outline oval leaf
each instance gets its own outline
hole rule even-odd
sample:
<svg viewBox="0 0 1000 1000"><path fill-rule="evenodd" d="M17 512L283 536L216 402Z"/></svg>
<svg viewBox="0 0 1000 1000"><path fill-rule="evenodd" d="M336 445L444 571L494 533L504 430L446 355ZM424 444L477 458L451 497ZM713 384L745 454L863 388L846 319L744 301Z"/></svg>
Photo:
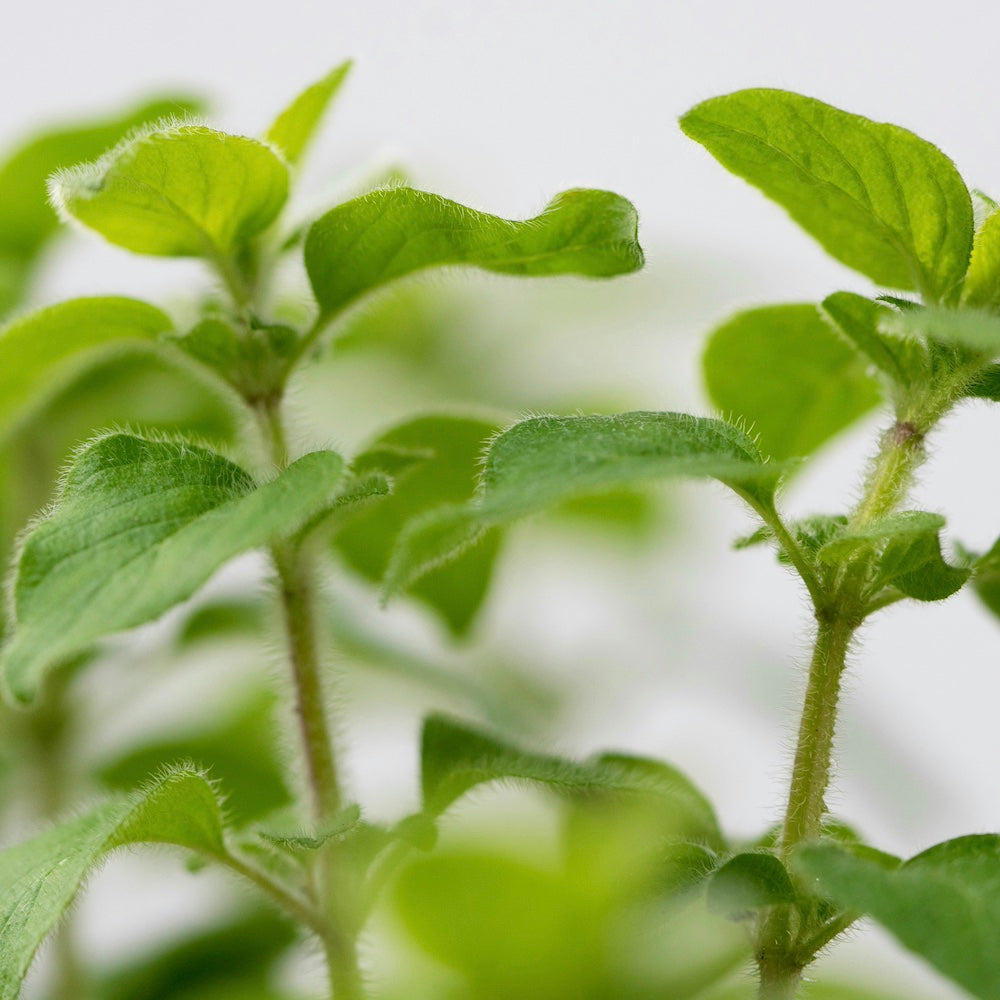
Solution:
<svg viewBox="0 0 1000 1000"><path fill-rule="evenodd" d="M0 657L0 665L9 691L18 702L31 701L46 670L105 636L152 620L193 594L223 564L236 555L293 532L327 504L341 473L342 461L333 452L317 452L299 459L272 482L256 487L248 474L221 456L189 444L151 441L124 434L113 434L87 444L72 461L53 512L25 535L13 574L13 631Z"/></svg>
<svg viewBox="0 0 1000 1000"><path fill-rule="evenodd" d="M226 857L221 810L215 794L203 776L193 769L177 769L156 780L141 792L104 805L76 819L63 823L24 843L0 852L0 954L0 1000L15 1000L37 948L73 900L88 873L109 852L119 847L142 843L172 844L186 848L206 858Z"/></svg>
<svg viewBox="0 0 1000 1000"><path fill-rule="evenodd" d="M751 89L704 101L680 119L684 133L704 145L726 168L754 185L779 204L834 257L886 287L919 291L932 301L954 300L968 265L973 236L973 215L970 194L952 162L934 146L903 128L869 120L797 94L771 89Z"/></svg>
<svg viewBox="0 0 1000 1000"><path fill-rule="evenodd" d="M255 140L223 133L202 126L182 125L149 132L125 141L96 161L58 173L49 184L53 202L62 214L95 230L111 242L140 253L171 256L196 256L216 260L227 257L242 243L268 226L282 209L288 193L288 168L269 147Z"/></svg>
<svg viewBox="0 0 1000 1000"><path fill-rule="evenodd" d="M150 342L173 328L169 317L153 306L133 298L77 298L46 308L18 319L0 330L0 439L9 433L23 416L44 402L104 352L129 341Z"/></svg>
<svg viewBox="0 0 1000 1000"><path fill-rule="evenodd" d="M731 917L741 917L753 911L772 905L795 902L797 895L789 874L779 859L771 854L755 852L737 854L713 873L708 884L706 901L710 911Z"/></svg>
<svg viewBox="0 0 1000 1000"><path fill-rule="evenodd" d="M794 864L807 877L815 880L820 891L842 906L868 914L896 936L900 942L982 1000L1000 1000L1000 966L995 945L1000 938L1000 835L972 835L941 843L895 868L884 861L832 843L808 845L799 851Z"/></svg>
<svg viewBox="0 0 1000 1000"><path fill-rule="evenodd" d="M267 132L267 141L280 150L290 164L298 164L311 140L329 104L336 95L352 67L352 62L348 60L336 67L325 77L307 88L279 115Z"/></svg>
<svg viewBox="0 0 1000 1000"><path fill-rule="evenodd" d="M762 448L777 459L808 455L880 402L879 384L867 374L865 361L829 328L814 305L796 304L757 308L737 314L712 333L702 360L710 399L723 414L741 417L754 431Z"/></svg>
<svg viewBox="0 0 1000 1000"><path fill-rule="evenodd" d="M361 296L396 279L431 267L467 265L513 275L577 274L591 276L609 276L637 271L643 264L643 253L637 241L637 213L629 201L610 192L579 189L559 193L538 217L519 223L473 210L433 194L402 187L376 191L336 207L312 225L305 243L305 263L322 318L329 319Z"/></svg>
<svg viewBox="0 0 1000 1000"><path fill-rule="evenodd" d="M414 520L402 533L383 585L387 593L396 592L460 552L489 529L544 510L574 498L639 485L667 476L715 477L760 509L772 504L777 481L788 466L765 462L751 438L733 425L718 420L682 414L637 411L613 416L539 417L523 421L496 437L487 456L482 479L482 497L478 503L440 508Z"/></svg>

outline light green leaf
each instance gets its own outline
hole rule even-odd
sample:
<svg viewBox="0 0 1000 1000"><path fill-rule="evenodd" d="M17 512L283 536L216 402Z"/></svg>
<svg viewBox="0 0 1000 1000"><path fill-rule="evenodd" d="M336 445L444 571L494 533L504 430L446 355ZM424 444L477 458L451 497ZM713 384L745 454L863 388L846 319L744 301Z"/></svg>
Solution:
<svg viewBox="0 0 1000 1000"><path fill-rule="evenodd" d="M863 359L829 329L814 304L767 306L739 313L717 328L710 336L703 359L707 389L714 406L728 417L739 417L754 432L762 449L777 459L809 455L824 442L876 406L881 399L878 383L868 375Z"/></svg>
<svg viewBox="0 0 1000 1000"><path fill-rule="evenodd" d="M975 592L986 607L1000 619L1000 539L984 555L976 557L967 553L968 559L971 563L973 576L972 581Z"/></svg>
<svg viewBox="0 0 1000 1000"><path fill-rule="evenodd" d="M970 262L963 289L962 299L963 305L995 311L1000 305L1000 216L994 203L993 208L980 225L975 234Z"/></svg>
<svg viewBox="0 0 1000 1000"><path fill-rule="evenodd" d="M953 345L988 355L1000 355L1000 317L979 309L966 308L958 310L931 308L924 308L884 315L878 328L884 333L920 338L924 340Z"/></svg>
<svg viewBox="0 0 1000 1000"><path fill-rule="evenodd" d="M473 494L482 453L488 440L500 429L495 423L471 417L441 415L422 417L392 428L367 447L353 462L354 475L367 476L380 472L392 478L391 495L355 514L333 542L352 567L373 582L381 582L389 565L392 549L405 525L415 517L441 504L467 501ZM487 592L500 541L498 533L493 533L450 565L422 579L412 589L413 595L436 611L456 636L467 632Z"/></svg>
<svg viewBox="0 0 1000 1000"><path fill-rule="evenodd" d="M98 156L135 128L170 115L182 115L196 112L199 108L196 102L184 97L165 98L130 109L120 116L45 131L18 147L0 166L0 203L4 205L0 223L0 316L17 305L23 297L40 253L59 228L58 218L48 202L46 184L47 178L55 171Z"/></svg>
<svg viewBox="0 0 1000 1000"><path fill-rule="evenodd" d="M940 532L946 522L942 516L924 511L903 511L876 520L862 528L844 532L821 548L818 555L821 561L834 564L866 549L877 554L874 587L891 586L916 599L926 601L942 600L959 590L970 577L970 569L950 565L943 559L940 543Z"/></svg>
<svg viewBox="0 0 1000 1000"><path fill-rule="evenodd" d="M442 507L414 520L402 533L386 575L385 592L394 593L463 550L488 529L537 513L573 498L642 484L667 476L715 477L760 509L772 504L776 485L787 464L766 463L751 438L732 424L683 414L639 411L612 416L536 417L517 424L496 438L487 456L482 479L482 496L479 502Z"/></svg>
<svg viewBox="0 0 1000 1000"><path fill-rule="evenodd" d="M726 168L745 179L778 203L834 257L886 287L919 291L932 302L955 300L969 261L973 236L973 216L970 194L951 161L937 148L899 126L874 122L807 97L779 90L751 89L704 101L680 119L684 133L704 145Z"/></svg>
<svg viewBox="0 0 1000 1000"><path fill-rule="evenodd" d="M0 853L0 982L0 1000L14 1000L37 948L73 900L88 872L109 852L124 846L143 843L169 844L183 847L209 859L226 857L220 806L208 782L195 769L179 768L163 775L137 794L108 803L73 820L63 823L32 839Z"/></svg>
<svg viewBox="0 0 1000 1000"><path fill-rule="evenodd" d="M267 141L281 150L288 162L293 165L299 163L330 102L336 95L352 67L352 62L348 60L338 66L322 79L307 88L279 115L267 132Z"/></svg>
<svg viewBox="0 0 1000 1000"><path fill-rule="evenodd" d="M328 320L363 295L394 280L431 267L467 265L507 274L536 276L570 274L604 277L637 271L643 264L643 253L637 241L637 216L634 207L624 198L606 191L575 189L558 194L538 216L521 223L476 211L435 195L403 187L375 191L334 208L312 225L305 243L305 262L322 320Z"/></svg>
<svg viewBox="0 0 1000 1000"><path fill-rule="evenodd" d="M668 801L678 815L677 830L684 840L703 841L716 848L723 843L716 816L709 802L680 772L661 762L620 754L603 754L581 763L549 755L525 752L507 743L493 734L443 716L433 715L425 720L421 744L421 785L425 814L437 816L473 788L488 782L517 780L546 786L560 792L590 796L600 793L633 795L659 801Z"/></svg>
<svg viewBox="0 0 1000 1000"><path fill-rule="evenodd" d="M75 457L64 480L56 507L25 536L15 568L12 615L14 627L0 659L8 691L20 702L31 701L46 670L107 635L151 621L193 594L226 560L291 533L328 503L341 473L341 459L332 452L316 452L299 459L273 481L256 488L248 473L218 455L190 444L151 441L124 434L112 434L87 444Z"/></svg>
<svg viewBox="0 0 1000 1000"><path fill-rule="evenodd" d="M741 916L758 909L776 904L795 902L797 895L789 874L779 859L772 854L756 852L749 852L736 855L715 871L709 880L706 899L709 911L728 916Z"/></svg>
<svg viewBox="0 0 1000 1000"><path fill-rule="evenodd" d="M997 962L996 942L1000 939L1000 837L993 835L973 835L941 843L895 868L884 859L861 855L855 850L830 843L807 845L798 852L794 865L805 876L816 881L817 889L840 905L872 916L910 949L981 1000L1000 1000L1000 966Z"/></svg>
<svg viewBox="0 0 1000 1000"><path fill-rule="evenodd" d="M320 830L310 833L298 828L291 830L267 827L258 831L259 837L266 842L293 853L310 852L316 851L332 839L344 837L358 826L362 818L361 808L356 804L352 804L338 811Z"/></svg>
<svg viewBox="0 0 1000 1000"><path fill-rule="evenodd" d="M911 339L890 336L879 329L882 320L892 316L894 312L884 304L850 292L838 292L827 297L821 304L821 313L838 333L869 359L891 382L904 387L920 380L926 370L925 352L920 345Z"/></svg>
<svg viewBox="0 0 1000 1000"><path fill-rule="evenodd" d="M288 168L270 148L253 139L227 134L201 126L181 125L151 131L123 142L96 161L58 173L50 183L51 198L60 212L98 232L111 242L140 253L171 256L196 256L218 261L229 257L240 245L267 227L282 209L288 193Z"/></svg>
<svg viewBox="0 0 1000 1000"><path fill-rule="evenodd" d="M40 310L16 320L0 330L0 438L6 437L24 416L47 401L84 369L109 351L129 342L150 342L173 327L169 317L151 305L134 299L109 297L75 299Z"/></svg>

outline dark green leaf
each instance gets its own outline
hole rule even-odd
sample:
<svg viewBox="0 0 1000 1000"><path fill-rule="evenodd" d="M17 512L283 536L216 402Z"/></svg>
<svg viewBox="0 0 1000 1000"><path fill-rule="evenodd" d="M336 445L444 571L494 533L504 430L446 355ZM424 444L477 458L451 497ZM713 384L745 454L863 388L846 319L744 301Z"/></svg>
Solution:
<svg viewBox="0 0 1000 1000"><path fill-rule="evenodd" d="M267 132L267 141L280 149L289 163L296 164L300 161L331 100L335 97L353 65L349 59L338 66L322 79L307 88L279 115Z"/></svg>
<svg viewBox="0 0 1000 1000"><path fill-rule="evenodd" d="M0 953L0 1000L15 1000L35 951L75 897L88 872L111 850L140 842L178 845L208 858L225 857L220 806L208 782L194 769L176 769L153 782L140 793L110 802L73 820L63 823L28 841L0 853Z"/></svg>
<svg viewBox="0 0 1000 1000"><path fill-rule="evenodd" d="M771 505L777 482L787 466L766 463L748 434L722 421L675 413L634 412L614 416L536 417L518 424L498 436L488 452L482 479L483 493L480 502L439 508L413 521L402 533L387 573L385 587L388 593L396 592L463 550L489 529L547 509L581 495L598 494L671 476L715 477L759 508Z"/></svg>
<svg viewBox="0 0 1000 1000"><path fill-rule="evenodd" d="M926 370L924 351L918 343L906 338L888 336L879 329L881 321L892 314L891 310L881 303L850 292L839 292L827 297L821 304L821 312L841 335L858 350L892 382L904 387L920 380Z"/></svg>
<svg viewBox="0 0 1000 1000"><path fill-rule="evenodd" d="M707 892L707 904L710 911L732 917L739 917L757 909L781 903L792 903L798 897L789 875L781 861L772 854L751 852L736 855L715 871L709 880Z"/></svg>
<svg viewBox="0 0 1000 1000"><path fill-rule="evenodd" d="M872 916L905 945L981 1000L1000 1000L1000 966L997 962L996 942L1000 939L1000 837L993 835L972 835L944 842L895 867L884 857L862 856L855 850L829 843L809 845L800 850L794 864L806 877L815 880L818 889L840 905Z"/></svg>
<svg viewBox="0 0 1000 1000"><path fill-rule="evenodd" d="M190 760L202 768L225 795L227 816L234 826L242 826L287 805L290 798L284 775L284 767L274 739L275 709L273 693L265 692L233 706L220 718L213 719L211 726L151 742L144 742L123 756L102 765L99 769L100 779L112 789L123 790L136 787L149 775L179 760Z"/></svg>
<svg viewBox="0 0 1000 1000"><path fill-rule="evenodd" d="M1000 364L993 364L982 370L966 388L965 393L968 397L990 400L995 402L1000 400Z"/></svg>
<svg viewBox="0 0 1000 1000"><path fill-rule="evenodd" d="M886 287L919 291L932 301L955 299L969 260L973 236L973 216L970 196L954 165L940 150L905 129L850 114L813 99L780 90L750 89L702 102L680 120L685 133L702 144L728 169L748 181L778 203L834 257Z"/></svg>
<svg viewBox="0 0 1000 1000"><path fill-rule="evenodd" d="M140 301L127 298L84 298L67 301L38 311L17 320L0 330L0 437L6 436L26 413L42 404L89 364L123 344L139 341L148 343L172 328L171 320L159 309Z"/></svg>
<svg viewBox="0 0 1000 1000"><path fill-rule="evenodd" d="M191 596L221 565L235 555L291 533L329 501L341 473L341 460L333 452L318 452L302 457L272 482L256 488L248 473L218 455L190 444L150 441L124 434L112 434L87 444L76 456L65 478L55 510L25 536L16 566L13 593L14 628L0 660L9 692L20 702L31 701L44 674L52 666L107 635L153 620L171 607Z"/></svg>
<svg viewBox="0 0 1000 1000"><path fill-rule="evenodd" d="M918 600L931 601L942 600L959 590L970 577L970 569L949 565L942 557L939 535L945 521L940 515L919 511L903 511L874 521L863 528L846 531L821 549L818 555L822 561L833 564L867 550L878 554L874 586L891 586Z"/></svg>
<svg viewBox="0 0 1000 1000"><path fill-rule="evenodd" d="M738 417L753 430L762 449L777 459L809 455L830 438L877 405L881 396L877 382L867 373L864 361L828 327L813 304L767 306L739 313L716 329L709 339L703 360L708 393L715 407L728 417Z"/></svg>
<svg viewBox="0 0 1000 1000"><path fill-rule="evenodd" d="M435 195L403 187L373 192L332 209L311 227L305 245L305 262L323 321L330 318L363 295L400 277L432 267L468 265L508 274L529 275L579 274L590 276L609 276L639 270L644 260L637 239L637 215L630 202L609 192L577 189L558 194L538 217L520 223L481 213Z"/></svg>
<svg viewBox="0 0 1000 1000"><path fill-rule="evenodd" d="M296 941L296 931L289 922L270 911L261 910L242 913L204 931L171 943L164 948L131 960L102 974L95 993L103 1000L190 1000L212 997L244 996L258 1000L271 1000L276 994L262 992L262 984L283 953ZM234 993L238 989L249 991L244 994ZM256 992L249 992L250 987L256 987Z"/></svg>
<svg viewBox="0 0 1000 1000"><path fill-rule="evenodd" d="M95 161L57 174L50 186L53 201L61 212L102 234L108 241L140 253L173 256L197 256L216 261L228 258L238 246L267 227L276 218L288 195L288 168L267 146L248 138L226 134L202 126L182 125L149 132L129 139Z"/></svg>
<svg viewBox="0 0 1000 1000"><path fill-rule="evenodd" d="M1000 540L998 540L986 554L977 557L967 552L965 562L971 564L973 576L972 580L973 586L979 598L994 615L1000 618Z"/></svg>
<svg viewBox="0 0 1000 1000"><path fill-rule="evenodd" d="M356 513L335 538L335 546L353 568L373 582L381 582L389 565L392 549L408 521L441 504L467 501L474 493L481 456L486 443L499 429L496 424L475 418L452 416L428 416L409 421L383 434L353 461L355 476L388 475L392 481L392 495ZM467 631L486 594L500 540L495 532L454 563L420 580L411 592L437 612L456 635Z"/></svg>
<svg viewBox="0 0 1000 1000"><path fill-rule="evenodd" d="M185 618L177 633L177 643L181 648L201 642L221 638L228 640L237 635L250 635L256 638L264 632L266 619L265 610L259 601L232 599L219 599L201 605Z"/></svg>

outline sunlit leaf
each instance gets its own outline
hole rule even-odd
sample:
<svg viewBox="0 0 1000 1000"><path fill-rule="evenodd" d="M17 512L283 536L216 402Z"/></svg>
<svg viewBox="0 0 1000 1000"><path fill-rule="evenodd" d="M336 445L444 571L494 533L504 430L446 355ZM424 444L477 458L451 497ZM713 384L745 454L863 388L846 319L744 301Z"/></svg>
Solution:
<svg viewBox="0 0 1000 1000"><path fill-rule="evenodd" d="M637 240L637 215L630 202L610 192L576 189L558 194L539 216L521 223L475 211L441 197L404 187L374 191L334 208L311 226L305 245L306 268L323 319L328 319L365 294L403 276L432 267L467 265L513 275L577 274L591 276L609 276L636 271L642 266L643 256Z"/></svg>
<svg viewBox="0 0 1000 1000"><path fill-rule="evenodd" d="M919 291L933 301L955 299L968 264L973 241L973 216L970 194L951 161L937 148L907 130L844 112L814 99L779 90L751 89L704 101L681 118L681 128L704 146L728 169L748 181L778 203L834 257L885 287Z"/></svg>
<svg viewBox="0 0 1000 1000"><path fill-rule="evenodd" d="M280 149L289 163L297 164L308 146L329 104L336 95L352 67L352 62L348 60L339 65L326 76L303 91L294 100L277 118L268 130L266 137L269 142Z"/></svg>

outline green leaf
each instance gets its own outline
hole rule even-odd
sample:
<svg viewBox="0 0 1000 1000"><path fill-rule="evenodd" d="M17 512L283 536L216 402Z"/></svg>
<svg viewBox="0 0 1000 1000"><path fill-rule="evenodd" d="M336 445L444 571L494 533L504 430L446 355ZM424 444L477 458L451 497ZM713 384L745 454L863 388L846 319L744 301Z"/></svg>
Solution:
<svg viewBox="0 0 1000 1000"><path fill-rule="evenodd" d="M268 130L266 137L268 142L280 149L288 162L294 165L299 163L330 102L336 95L352 67L352 62L348 60L338 66L322 79L307 88L280 114Z"/></svg>
<svg viewBox="0 0 1000 1000"><path fill-rule="evenodd" d="M50 184L51 198L61 213L101 233L108 241L140 253L171 256L196 256L218 261L229 257L240 245L267 227L275 219L288 197L288 167L265 145L252 139L226 134L202 126L182 125L159 129L127 140L94 162L57 173Z"/></svg>
<svg viewBox="0 0 1000 1000"><path fill-rule="evenodd" d="M925 352L919 344L907 338L889 336L879 329L882 321L893 315L893 311L884 304L850 292L838 292L827 297L821 304L821 314L829 321L833 328L858 350L893 383L905 387L921 380L926 370Z"/></svg>
<svg viewBox="0 0 1000 1000"><path fill-rule="evenodd" d="M381 582L389 565L392 550L405 525L415 517L442 504L466 501L473 495L484 445L500 428L494 423L474 418L444 415L423 417L399 425L379 437L355 459L352 467L356 476L365 477L380 473L392 479L392 495L357 512L337 535L333 544L355 570L372 582ZM422 579L412 589L411 593L438 613L456 636L466 633L487 592L500 541L498 533L493 533L450 565Z"/></svg>
<svg viewBox="0 0 1000 1000"><path fill-rule="evenodd" d="M943 559L940 543L940 531L946 522L942 516L924 511L902 511L874 521L862 528L843 533L820 549L819 558L824 562L835 564L857 553L869 550L878 554L874 583L876 587L891 586L916 599L926 601L942 600L959 590L970 577L969 568L952 566Z"/></svg>
<svg viewBox="0 0 1000 1000"><path fill-rule="evenodd" d="M248 473L215 453L189 444L147 440L124 434L111 434L90 443L77 453L65 477L55 508L24 537L15 569L13 589L13 630L0 659L8 691L20 702L31 701L46 670L107 635L151 621L193 594L226 560L291 533L326 505L341 474L342 460L333 452L316 452L299 459L273 481L256 488Z"/></svg>
<svg viewBox="0 0 1000 1000"><path fill-rule="evenodd" d="M819 242L832 256L886 287L918 291L931 301L954 300L969 261L973 236L973 215L970 194L951 161L940 150L905 129L850 114L813 99L781 90L751 89L704 101L681 118L681 128L728 168L784 207L795 221Z"/></svg>
<svg viewBox="0 0 1000 1000"><path fill-rule="evenodd" d="M237 696L231 695L236 704L202 728L151 741L145 741L122 756L102 764L98 769L101 780L114 791L137 787L146 777L179 760L190 760L204 769L225 795L227 816L233 826L243 826L288 805L290 798L285 780L283 762L275 744L274 731L276 706L273 692L265 691L237 701Z"/></svg>
<svg viewBox="0 0 1000 1000"><path fill-rule="evenodd" d="M24 416L44 403L89 365L112 350L130 342L150 342L172 328L171 320L159 309L133 298L77 298L43 309L16 320L0 330L0 438L6 437Z"/></svg>
<svg viewBox="0 0 1000 1000"><path fill-rule="evenodd" d="M560 792L588 797L601 794L626 795L669 803L678 817L674 832L678 839L703 841L714 847L721 846L723 840L714 811L708 801L680 772L660 762L622 754L604 754L580 763L553 756L522 751L490 733L442 716L432 715L425 720L421 744L421 786L425 812L432 816L439 815L470 790L484 783L515 780L544 785Z"/></svg>
<svg viewBox="0 0 1000 1000"><path fill-rule="evenodd" d="M296 940L296 931L288 921L268 909L241 913L209 928L172 942L163 948L131 959L123 965L101 974L95 994L103 1000L170 1000L238 996L253 997L257 1000L271 1000L273 994L261 992L261 986L280 957ZM250 986L256 986L257 992L250 992ZM237 988L248 992L236 993Z"/></svg>
<svg viewBox="0 0 1000 1000"><path fill-rule="evenodd" d="M0 202L4 207L0 222L0 314L6 313L22 299L37 257L59 228L58 218L48 202L46 180L53 172L99 155L134 129L169 115L183 115L198 111L198 104L189 98L165 98L140 105L112 118L48 130L29 140L10 154L0 167Z"/></svg>
<svg viewBox="0 0 1000 1000"><path fill-rule="evenodd" d="M139 793L106 804L71 821L65 822L26 842L0 852L0 948L4 957L0 967L0 1000L14 1000L38 947L72 901L89 871L109 852L124 846L143 843L171 844L185 848L210 859L226 857L220 806L208 782L194 769L182 768L164 774Z"/></svg>
<svg viewBox="0 0 1000 1000"><path fill-rule="evenodd" d="M920 338L927 341L959 347L984 355L1000 355L1000 317L979 309L965 308L959 310L931 308L923 308L884 316L880 323L880 329L886 333Z"/></svg>
<svg viewBox="0 0 1000 1000"><path fill-rule="evenodd" d="M963 305L991 310L996 310L1000 305L1000 217L994 204L993 208L976 231L968 270L965 280L962 297Z"/></svg>
<svg viewBox="0 0 1000 1000"><path fill-rule="evenodd" d="M807 455L877 405L881 399L878 383L868 375L864 361L828 327L813 304L794 304L757 308L737 314L712 332L702 361L709 395L715 407L728 416L738 416L753 430L762 449L777 459Z"/></svg>
<svg viewBox="0 0 1000 1000"><path fill-rule="evenodd" d="M707 891L707 904L710 911L732 917L738 917L767 906L795 902L797 895L788 872L778 858L768 853L750 852L736 855L715 871L710 878Z"/></svg>
<svg viewBox="0 0 1000 1000"><path fill-rule="evenodd" d="M305 260L309 278L320 309L320 321L327 321L363 295L394 280L431 267L467 265L507 274L536 276L570 274L600 277L633 272L643 266L643 253L637 241L637 214L626 199L605 191L575 189L558 194L538 216L521 223L478 212L438 196L403 187L375 191L334 208L310 227L305 246Z"/></svg>
<svg viewBox="0 0 1000 1000"><path fill-rule="evenodd" d="M996 616L1000 618L1000 540L997 540L987 553L978 557L971 553L965 552L966 558L962 561L971 566L973 587L977 595L986 607Z"/></svg>
<svg viewBox="0 0 1000 1000"><path fill-rule="evenodd" d="M965 395L970 398L975 398L993 401L1000 401L1000 363L987 366L965 387Z"/></svg>
<svg viewBox="0 0 1000 1000"><path fill-rule="evenodd" d="M757 508L771 506L776 485L787 464L766 463L751 438L731 423L679 413L639 412L611 416L539 417L523 421L498 436L486 457L480 502L442 507L414 520L401 535L386 576L385 591L393 594L463 550L486 530L544 510L576 497L644 484L657 478L680 475L718 478Z"/></svg>
<svg viewBox="0 0 1000 1000"><path fill-rule="evenodd" d="M860 855L857 851L830 843L812 844L800 849L794 862L797 869L817 884L817 888L840 905L872 916L909 948L981 1000L1000 1000L1000 966L997 962L996 943L1000 938L1000 837L993 835L971 835L941 843L894 868L886 859Z"/></svg>
<svg viewBox="0 0 1000 1000"><path fill-rule="evenodd" d="M356 803L339 810L318 832L308 833L300 829L292 830L263 829L258 832L262 840L291 852L314 852L332 839L344 837L361 823L361 809Z"/></svg>

